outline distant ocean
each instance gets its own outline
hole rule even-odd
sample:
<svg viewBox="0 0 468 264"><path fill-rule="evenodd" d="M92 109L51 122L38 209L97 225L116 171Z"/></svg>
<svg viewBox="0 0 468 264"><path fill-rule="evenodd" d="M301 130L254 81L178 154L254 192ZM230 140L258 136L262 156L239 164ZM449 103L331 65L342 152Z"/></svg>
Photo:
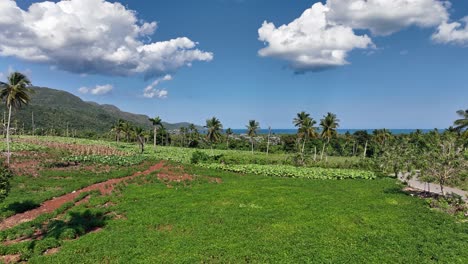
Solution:
<svg viewBox="0 0 468 264"><path fill-rule="evenodd" d="M297 133L297 129L273 129L271 130L272 134L295 134ZM416 131L417 129L388 129L391 133L395 135L404 134L409 134ZM339 134L344 134L348 131L352 134L357 131L361 131L364 130L371 134L376 129L339 129L337 130ZM235 135L236 134L245 134L247 133L247 129L232 129ZM257 134L268 134L268 129L260 129ZM433 130L434 129L419 129L420 130L424 133L426 133Z"/></svg>

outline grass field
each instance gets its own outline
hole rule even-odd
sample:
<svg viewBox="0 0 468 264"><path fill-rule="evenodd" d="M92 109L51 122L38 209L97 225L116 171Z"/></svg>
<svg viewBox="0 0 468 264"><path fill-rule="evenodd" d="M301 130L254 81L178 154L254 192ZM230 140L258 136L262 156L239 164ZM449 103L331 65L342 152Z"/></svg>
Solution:
<svg viewBox="0 0 468 264"><path fill-rule="evenodd" d="M223 178L223 183L194 183L187 187L181 185L169 188L157 181L140 185L130 185L110 200L115 204L115 210L124 214L126 219L108 221L101 232L89 234L76 240L63 242L61 249L57 254L50 256L33 256L31 263L131 263L192 263L196 262L213 263L263 263L267 262L300 263L304 262L351 263L428 263L432 262L453 263L465 263L468 259L468 224L457 222L447 215L428 209L422 201L403 194L392 179L332 181L318 181L250 176L239 176L235 174L196 169L197 174L209 175Z"/></svg>
<svg viewBox="0 0 468 264"><path fill-rule="evenodd" d="M94 183L130 175L134 172L143 170L162 159L173 160L166 164L170 175L192 175L193 181L167 181L158 177L165 171L157 171L149 175L136 178L127 184L119 184L111 196L101 196L94 193L89 200L78 204L70 203L57 210L38 219L0 232L0 255L8 255L35 263L279 263L468 263L468 222L430 208L424 200L409 195L401 191L402 187L395 179L378 177L358 178L343 180L275 177L245 173L239 174L187 164L194 150L159 147L156 153L149 145L143 156L146 161L138 165L122 165L117 159L97 158L76 165L61 167L68 156L86 157L86 153L104 153L120 151L131 158L139 151L135 145L72 139L41 138L41 140L73 145L72 150L62 149L71 145L45 145L40 142L15 145L13 159L20 174L12 179L12 190L6 200L0 204L0 217L4 218L36 207L44 201ZM253 158L245 152L214 151L233 159L243 156L241 163L251 162ZM281 160L285 156L261 155L255 169L268 159ZM273 162L278 168L287 166Z"/></svg>

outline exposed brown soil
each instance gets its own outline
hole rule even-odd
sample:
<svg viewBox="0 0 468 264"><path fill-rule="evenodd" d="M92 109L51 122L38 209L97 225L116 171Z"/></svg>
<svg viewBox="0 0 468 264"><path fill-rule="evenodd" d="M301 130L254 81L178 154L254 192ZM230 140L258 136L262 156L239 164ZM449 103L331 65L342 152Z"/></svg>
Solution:
<svg viewBox="0 0 468 264"><path fill-rule="evenodd" d="M138 172L130 176L116 179L111 179L100 183L94 184L84 188L62 196L49 200L45 202L39 207L29 211L19 214L10 217L4 220L0 224L0 230L4 230L12 227L17 225L21 223L30 221L34 219L40 215L46 213L50 213L57 209L65 203L74 201L81 193L93 191L98 190L104 195L109 194L113 191L114 186L119 183L143 175L147 175L164 167L164 163L161 162L157 164L152 166L146 170L142 172Z"/></svg>
<svg viewBox="0 0 468 264"><path fill-rule="evenodd" d="M200 178L204 178L208 179L209 182L214 183L222 183L222 180L219 178L200 176L196 176L188 174L185 172L183 167L181 166L165 166L162 170L158 175L158 179L163 182L167 184L168 187L173 187L169 184L172 183L186 183L195 180L196 177Z"/></svg>
<svg viewBox="0 0 468 264"><path fill-rule="evenodd" d="M122 156L123 155L127 155L127 153L120 151L115 148L109 146L97 145L86 145L80 144L68 143L49 141L34 139L24 138L26 139L18 139L19 142L31 143L37 145L44 146L49 148L66 150L74 155L118 155Z"/></svg>
<svg viewBox="0 0 468 264"><path fill-rule="evenodd" d="M87 203L88 203L91 197L89 194L88 196L87 196L81 200L75 203L76 206L81 205Z"/></svg>
<svg viewBox="0 0 468 264"><path fill-rule="evenodd" d="M21 255L19 254L11 254L13 255L8 255L0 256L0 261L2 261L4 263L18 263L20 261L21 257Z"/></svg>
<svg viewBox="0 0 468 264"><path fill-rule="evenodd" d="M16 175L30 175L34 177L38 177L39 176L38 171L39 163L41 163L37 160L26 160L24 161L18 162L14 161L11 163L10 168L15 174Z"/></svg>
<svg viewBox="0 0 468 264"><path fill-rule="evenodd" d="M53 248L49 249L44 252L44 255L50 255L58 253L60 250L60 249L58 246L57 248Z"/></svg>

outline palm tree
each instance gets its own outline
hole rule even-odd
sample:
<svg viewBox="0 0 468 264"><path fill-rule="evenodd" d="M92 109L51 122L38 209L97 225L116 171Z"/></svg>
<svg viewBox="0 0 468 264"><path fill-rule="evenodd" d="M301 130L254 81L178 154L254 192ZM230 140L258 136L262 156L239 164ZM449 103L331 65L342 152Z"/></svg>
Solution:
<svg viewBox="0 0 468 264"><path fill-rule="evenodd" d="M377 129L373 131L374 139L377 143L383 147L391 135L390 131L386 129Z"/></svg>
<svg viewBox="0 0 468 264"><path fill-rule="evenodd" d="M335 114L328 112L326 116L324 116L324 118L320 120L321 132L321 136L322 138L328 140L324 143L321 155L321 161L323 158L324 151L326 145L329 144L331 138L335 137L337 134L337 129L339 126L339 121L340 121Z"/></svg>
<svg viewBox="0 0 468 264"><path fill-rule="evenodd" d="M229 128L225 131L226 137L227 149L229 149L229 139L232 134L233 136L233 132L231 128Z"/></svg>
<svg viewBox="0 0 468 264"><path fill-rule="evenodd" d="M206 124L205 128L207 128L207 133L206 138L210 143L211 150L213 149L212 144L217 141L218 141L221 136L222 125L220 121L216 117L212 117L211 119L206 120Z"/></svg>
<svg viewBox="0 0 468 264"><path fill-rule="evenodd" d="M132 126L129 122L125 121L122 124L122 133L123 131L126 137L127 142L130 142L130 137L132 133Z"/></svg>
<svg viewBox="0 0 468 264"><path fill-rule="evenodd" d="M161 140L161 144L164 144L166 147L168 144L169 138L169 134L164 126L162 126L160 130Z"/></svg>
<svg viewBox="0 0 468 264"><path fill-rule="evenodd" d="M301 111L303 112L297 113L297 117L293 119L293 124L297 127L301 127L305 120L308 120L306 119L310 118L310 114L305 112L306 111Z"/></svg>
<svg viewBox="0 0 468 264"><path fill-rule="evenodd" d="M116 134L116 141L119 142L120 140L120 136L122 131L123 125L125 121L121 119L119 119L117 123L112 127L111 131L115 132Z"/></svg>
<svg viewBox="0 0 468 264"><path fill-rule="evenodd" d="M253 155L254 147L254 138L257 134L257 130L259 129L259 123L254 120L249 120L249 122L247 126L246 127L248 131L247 132L247 133L251 140L252 152Z"/></svg>
<svg viewBox="0 0 468 264"><path fill-rule="evenodd" d="M303 142L302 147L302 152L301 152L303 155L305 148L305 144L307 140L307 138L312 137L314 137L316 133L315 130L314 126L317 122L311 118L309 113L303 111L299 113L297 113L297 117L293 119L293 123L297 128L298 126L298 138L302 138Z"/></svg>
<svg viewBox="0 0 468 264"><path fill-rule="evenodd" d="M189 137L189 146L193 141L195 131L197 131L197 130L196 126L192 123L191 124L190 123L188 127Z"/></svg>
<svg viewBox="0 0 468 264"><path fill-rule="evenodd" d="M28 104L30 100L30 95L33 91L28 87L31 86L31 82L27 76L19 72L12 72L8 77L8 83L0 82L0 88L1 86L0 94L0 98L5 101L6 106L9 112L8 117L6 136L7 136L7 164L10 165L10 142L9 138L11 117L12 108L18 109L24 104Z"/></svg>
<svg viewBox="0 0 468 264"><path fill-rule="evenodd" d="M455 121L454 124L456 127L454 128L460 132L463 131L463 130L468 128L468 109L466 110L458 110L457 113L461 118Z"/></svg>
<svg viewBox="0 0 468 264"><path fill-rule="evenodd" d="M348 145L352 140L353 138L350 132L348 131L347 130L344 136L345 142L343 149L343 152L346 153L346 150ZM350 153L345 154L347 155Z"/></svg>
<svg viewBox="0 0 468 264"><path fill-rule="evenodd" d="M145 152L144 151L145 137L145 131L140 127L134 127L133 130L134 131L141 148L141 153Z"/></svg>
<svg viewBox="0 0 468 264"><path fill-rule="evenodd" d="M191 124L189 126L190 140L189 145L190 147L194 146L195 141L199 139L199 132L196 126L197 125Z"/></svg>
<svg viewBox="0 0 468 264"><path fill-rule="evenodd" d="M149 121L152 122L154 129L154 146L156 149L157 141L157 133L158 127L163 127L162 121L160 117L158 116L154 117L156 118L150 118Z"/></svg>
<svg viewBox="0 0 468 264"><path fill-rule="evenodd" d="M310 138L314 138L317 136L316 129L314 126L316 123L316 121L309 117L307 117L303 122L300 128L299 129L299 133L303 139L302 153L304 154L306 141Z"/></svg>
<svg viewBox="0 0 468 264"><path fill-rule="evenodd" d="M189 130L185 127L180 127L179 130L179 132L181 136L181 142L183 148L185 146L186 134L188 131Z"/></svg>

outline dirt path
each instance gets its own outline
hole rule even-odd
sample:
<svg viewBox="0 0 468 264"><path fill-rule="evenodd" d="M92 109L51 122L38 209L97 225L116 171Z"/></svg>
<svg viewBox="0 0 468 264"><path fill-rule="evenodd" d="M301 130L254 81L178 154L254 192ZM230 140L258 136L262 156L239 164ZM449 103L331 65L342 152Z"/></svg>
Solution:
<svg viewBox="0 0 468 264"><path fill-rule="evenodd" d="M50 213L54 211L64 204L68 202L73 202L81 193L90 191L99 190L103 194L108 194L112 192L114 186L118 183L137 177L141 175L147 175L164 167L164 161L154 165L142 172L138 172L130 176L121 178L107 180L107 181L91 185L82 189L66 194L62 196L51 199L42 203L40 207L27 211L23 213L17 214L3 220L0 224L0 230L4 230L12 227L17 225L21 223L30 221L34 219L40 215L46 213Z"/></svg>
<svg viewBox="0 0 468 264"><path fill-rule="evenodd" d="M399 180L403 182L407 182L408 186L425 191L436 194L442 194L440 187L440 185L431 183L428 183L420 181L415 177L414 177L409 180L406 179L407 175L402 173L400 173L398 177ZM456 188L445 186L444 185L444 189L445 193L454 193L460 195L466 201L468 201L468 192Z"/></svg>

